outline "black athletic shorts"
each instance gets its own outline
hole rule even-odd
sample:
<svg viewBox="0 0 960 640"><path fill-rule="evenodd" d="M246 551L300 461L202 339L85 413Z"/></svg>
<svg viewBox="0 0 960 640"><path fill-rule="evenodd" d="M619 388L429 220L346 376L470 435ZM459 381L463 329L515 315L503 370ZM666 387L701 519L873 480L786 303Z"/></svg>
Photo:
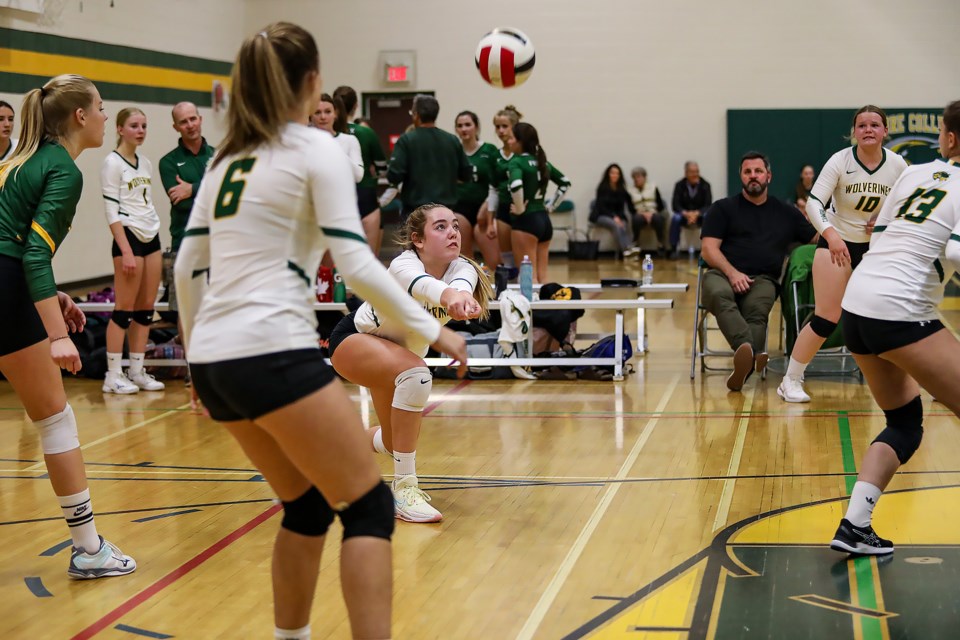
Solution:
<svg viewBox="0 0 960 640"><path fill-rule="evenodd" d="M204 364L192 363L190 369L193 383L200 398L214 420L225 422L244 420L255 420L264 415L289 405L323 388L334 380L334 371L325 363L319 348L307 348Z"/></svg>
<svg viewBox="0 0 960 640"><path fill-rule="evenodd" d="M851 266L854 270L860 263L864 255L869 249L869 242L859 243L844 241L848 249L851 259ZM829 249L829 246L826 240L821 236L818 241L817 248L822 248Z"/></svg>
<svg viewBox="0 0 960 640"><path fill-rule="evenodd" d="M125 235L135 257L144 257L161 250L161 245L159 235L147 242L141 241L129 228L124 227ZM122 253L120 248L115 239L112 246L112 257L121 257Z"/></svg>
<svg viewBox="0 0 960 640"><path fill-rule="evenodd" d="M508 194L508 198L499 200L496 215L497 219L509 225L512 225L512 215L510 212L510 207L512 203L512 199Z"/></svg>
<svg viewBox="0 0 960 640"><path fill-rule="evenodd" d="M359 210L361 219L367 216L379 208L379 203L375 187L365 187L357 186L357 197ZM381 219L381 229L382 227L382 217Z"/></svg>
<svg viewBox="0 0 960 640"><path fill-rule="evenodd" d="M48 335L28 291L22 263L19 259L0 254L0 329L0 356L11 354L47 339Z"/></svg>
<svg viewBox="0 0 960 640"><path fill-rule="evenodd" d="M328 340L328 354L331 359L337 347L349 336L359 333L355 325L355 317L356 313L352 312L341 319L332 331Z"/></svg>
<svg viewBox="0 0 960 640"><path fill-rule="evenodd" d="M454 212L462 215L467 219L471 226L471 227L477 224L479 210L484 201L482 200L478 202L459 202L451 208Z"/></svg>
<svg viewBox="0 0 960 640"><path fill-rule="evenodd" d="M914 321L896 321L868 318L843 310L841 315L842 331L845 344L852 353L862 355L880 355L891 350L915 343L945 328L940 320Z"/></svg>
<svg viewBox="0 0 960 640"><path fill-rule="evenodd" d="M513 231L519 231L531 234L535 236L539 242L546 242L551 240L553 236L553 227L549 215L546 211L535 211L526 213L519 215L511 215L511 225Z"/></svg>

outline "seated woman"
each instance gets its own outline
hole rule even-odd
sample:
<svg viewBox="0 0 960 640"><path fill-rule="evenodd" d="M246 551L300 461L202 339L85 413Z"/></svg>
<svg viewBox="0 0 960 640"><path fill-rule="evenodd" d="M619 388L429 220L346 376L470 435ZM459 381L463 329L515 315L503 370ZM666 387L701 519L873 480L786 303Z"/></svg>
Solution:
<svg viewBox="0 0 960 640"><path fill-rule="evenodd" d="M626 257L638 254L640 249L634 245L631 221L637 212L632 198L626 189L625 181L621 167L615 163L610 165L605 169L603 177L597 188L594 208L590 216L592 222L611 231L618 244L620 252Z"/></svg>
<svg viewBox="0 0 960 640"><path fill-rule="evenodd" d="M384 317L366 301L357 311L343 318L331 334L329 344L331 361L337 373L349 381L369 388L381 426L369 430L373 449L379 453L392 454L395 468L393 486L396 518L410 522L439 522L442 514L429 504L430 498L419 487L416 472L416 451L423 411L432 387L432 375L422 359L428 351L428 343L402 326ZM478 264L460 255L461 242L459 224L453 211L441 205L427 204L417 208L407 218L401 236L405 251L392 261L389 270L393 277L440 322L487 317L487 302L493 297L490 285Z"/></svg>

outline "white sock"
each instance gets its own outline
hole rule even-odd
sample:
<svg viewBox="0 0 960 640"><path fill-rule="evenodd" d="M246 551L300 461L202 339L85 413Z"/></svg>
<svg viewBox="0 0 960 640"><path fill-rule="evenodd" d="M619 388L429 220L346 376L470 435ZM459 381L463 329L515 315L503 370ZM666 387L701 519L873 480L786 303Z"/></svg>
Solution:
<svg viewBox="0 0 960 640"><path fill-rule="evenodd" d="M282 629L278 627L275 628L275 640L310 640L310 626L309 624L301 628L293 630Z"/></svg>
<svg viewBox="0 0 960 640"><path fill-rule="evenodd" d="M865 527L870 526L872 518L872 513L882 493L880 489L869 483L861 481L857 481L854 486L845 518L857 527Z"/></svg>
<svg viewBox="0 0 960 640"><path fill-rule="evenodd" d="M799 362L792 357L790 357L786 375L795 379L802 379L808 364Z"/></svg>
<svg viewBox="0 0 960 640"><path fill-rule="evenodd" d="M374 449L377 453L386 454L390 454L393 453L387 450L383 442L382 433L382 429L378 427L373 437L373 445Z"/></svg>
<svg viewBox="0 0 960 640"><path fill-rule="evenodd" d="M514 257L512 251L501 252L501 259L503 264L508 267L515 267Z"/></svg>
<svg viewBox="0 0 960 640"><path fill-rule="evenodd" d="M129 355L130 362L128 370L128 375L132 377L138 375L143 371L143 367L145 355L144 353L131 353Z"/></svg>
<svg viewBox="0 0 960 640"><path fill-rule="evenodd" d="M107 352L108 372L112 373L121 374L122 372L121 363L122 357L122 353L113 353Z"/></svg>
<svg viewBox="0 0 960 640"><path fill-rule="evenodd" d="M395 463L395 470L394 474L397 479L407 476L416 475L416 451L407 453L394 451L393 455Z"/></svg>
<svg viewBox="0 0 960 640"><path fill-rule="evenodd" d="M100 548L100 541L94 521L94 514L91 502L89 488L81 492L70 496L57 496L63 515L67 522L74 547L94 555Z"/></svg>

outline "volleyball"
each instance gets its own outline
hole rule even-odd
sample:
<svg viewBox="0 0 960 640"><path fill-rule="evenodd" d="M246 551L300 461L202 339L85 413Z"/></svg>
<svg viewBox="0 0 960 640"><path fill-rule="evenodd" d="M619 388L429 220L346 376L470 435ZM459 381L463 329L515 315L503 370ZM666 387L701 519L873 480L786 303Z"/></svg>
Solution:
<svg viewBox="0 0 960 640"><path fill-rule="evenodd" d="M500 88L509 88L521 85L528 79L535 65L535 50L529 38L517 29L500 27L486 34L480 41L475 54L475 61L482 78L492 86Z"/></svg>

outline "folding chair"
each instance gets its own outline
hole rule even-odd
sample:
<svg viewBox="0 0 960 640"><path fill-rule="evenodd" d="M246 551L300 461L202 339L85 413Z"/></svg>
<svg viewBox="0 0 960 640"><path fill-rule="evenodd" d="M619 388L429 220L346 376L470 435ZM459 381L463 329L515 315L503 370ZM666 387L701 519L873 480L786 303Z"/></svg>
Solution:
<svg viewBox="0 0 960 640"><path fill-rule="evenodd" d="M692 339L690 374L691 379L695 378L697 360L700 362L700 370L703 374L708 371L732 371L732 367L720 367L708 365L707 358L713 357L732 358L734 353L727 344L716 323L715 317L711 323L712 314L703 306L701 297L703 276L709 267L701 256L698 262L698 273L695 297L695 312ZM724 342L724 348L716 348L709 346L709 339L711 335ZM767 350L769 331L769 323L764 339L764 350ZM761 380L766 378L766 367L761 373Z"/></svg>

